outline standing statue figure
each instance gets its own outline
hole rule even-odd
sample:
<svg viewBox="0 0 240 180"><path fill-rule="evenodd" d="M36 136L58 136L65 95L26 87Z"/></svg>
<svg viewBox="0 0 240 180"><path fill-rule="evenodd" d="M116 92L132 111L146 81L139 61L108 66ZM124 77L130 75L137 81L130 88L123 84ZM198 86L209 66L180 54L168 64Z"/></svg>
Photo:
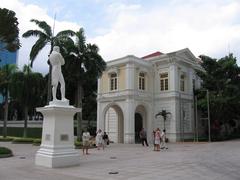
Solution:
<svg viewBox="0 0 240 180"><path fill-rule="evenodd" d="M52 84L52 91L53 101L57 100L56 96L58 84L59 81L61 85L61 100L63 101L67 100L65 98L65 83L61 69L61 66L65 64L65 63L64 59L60 53L60 48L58 46L54 46L53 49L52 53L50 55L49 59L52 66L52 72L51 76Z"/></svg>

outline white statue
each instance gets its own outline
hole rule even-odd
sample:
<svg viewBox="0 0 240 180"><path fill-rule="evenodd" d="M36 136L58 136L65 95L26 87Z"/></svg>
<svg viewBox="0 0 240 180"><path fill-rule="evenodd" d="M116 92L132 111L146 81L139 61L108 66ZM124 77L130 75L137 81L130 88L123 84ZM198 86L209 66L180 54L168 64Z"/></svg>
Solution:
<svg viewBox="0 0 240 180"><path fill-rule="evenodd" d="M52 53L50 55L49 59L52 66L52 72L51 76L52 84L53 87L52 88L53 101L57 100L56 96L58 83L59 81L61 85L61 100L63 101L67 100L65 98L65 83L62 72L61 71L61 66L65 64L65 63L64 59L60 53L60 48L58 46L54 46L53 49Z"/></svg>

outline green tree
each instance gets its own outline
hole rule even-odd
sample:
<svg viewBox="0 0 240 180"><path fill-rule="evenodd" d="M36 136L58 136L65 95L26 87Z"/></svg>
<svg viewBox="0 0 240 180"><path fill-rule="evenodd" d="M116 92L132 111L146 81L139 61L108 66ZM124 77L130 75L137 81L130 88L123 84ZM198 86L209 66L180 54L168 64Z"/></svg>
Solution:
<svg viewBox="0 0 240 180"><path fill-rule="evenodd" d="M27 138L27 126L29 110L34 108L40 105L42 98L44 86L44 79L42 75L43 74L32 72L30 67L25 65L23 68L23 71L16 72L12 77L11 79L10 88L10 95L12 99L16 101L23 106L24 112L24 132L23 136Z"/></svg>
<svg viewBox="0 0 240 180"><path fill-rule="evenodd" d="M68 30L62 31L56 34L58 35L54 36L51 26L46 23L45 21L41 21L34 19L32 19L31 22L34 22L39 28L39 30L29 30L22 35L24 38L28 38L29 37L34 36L38 38L31 50L30 54L31 68L32 66L34 61L39 52L48 44L50 44L50 51L49 55L51 53L54 45L58 45L60 40L64 38L65 39L66 39L70 38L68 37L73 35L72 31ZM48 85L47 102L49 102L51 98L51 79L49 75L48 81ZM49 74L51 74L51 66L49 62Z"/></svg>
<svg viewBox="0 0 240 180"><path fill-rule="evenodd" d="M240 90L239 92L240 86L240 69L238 65L237 66L237 61L235 57L231 54L218 60L205 56L200 56L202 60L202 66L206 72L198 72L198 74L201 78L203 80L202 87L209 90L210 94L210 112L212 123L217 121L222 124L234 125L234 120L240 119ZM200 96L199 105L203 110L207 108L206 98L204 98L205 95L199 91L199 98Z"/></svg>
<svg viewBox="0 0 240 180"><path fill-rule="evenodd" d="M5 8L0 8L0 42L2 42L2 47L1 45L0 50L7 50L11 52L15 52L16 50L20 48L19 34L18 23L18 19L14 16L16 15L14 11L9 10Z"/></svg>
<svg viewBox="0 0 240 180"><path fill-rule="evenodd" d="M16 72L17 68L15 64L5 64L0 70L0 91L3 96L4 100L4 116L3 133L3 137L6 137L7 135L7 126L8 114L9 96L9 88L12 76Z"/></svg>
<svg viewBox="0 0 240 180"><path fill-rule="evenodd" d="M83 97L88 97L88 104L96 95L97 83L97 79L102 73L106 66L105 62L99 54L99 48L94 44L86 43L86 38L84 34L84 29L80 28L79 32L72 32L76 38L75 42L70 39L65 40L61 43L65 45L65 50L63 50L66 64L63 68L63 72L65 76L67 84L67 92L70 86L74 96L74 100L75 104L78 108L82 108L84 113L83 102ZM77 136L79 140L81 137L82 125L82 112L77 114ZM95 113L92 110L96 109L96 104L92 106L94 109L90 110L85 114L89 113L88 117L93 116L89 112Z"/></svg>

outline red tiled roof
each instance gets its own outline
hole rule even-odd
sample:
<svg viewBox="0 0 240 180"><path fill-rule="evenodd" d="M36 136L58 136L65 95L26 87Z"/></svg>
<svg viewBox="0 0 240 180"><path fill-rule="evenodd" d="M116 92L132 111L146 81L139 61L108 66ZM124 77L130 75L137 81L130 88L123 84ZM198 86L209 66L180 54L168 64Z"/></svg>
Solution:
<svg viewBox="0 0 240 180"><path fill-rule="evenodd" d="M152 53L141 58L144 59L151 58L152 57L159 56L163 54L165 53L163 53L158 51L153 53Z"/></svg>

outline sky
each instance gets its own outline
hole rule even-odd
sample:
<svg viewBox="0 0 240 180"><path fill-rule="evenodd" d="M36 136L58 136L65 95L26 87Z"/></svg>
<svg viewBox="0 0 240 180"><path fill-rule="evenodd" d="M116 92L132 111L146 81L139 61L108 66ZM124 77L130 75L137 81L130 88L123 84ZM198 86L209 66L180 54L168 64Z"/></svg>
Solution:
<svg viewBox="0 0 240 180"><path fill-rule="evenodd" d="M133 55L140 57L158 51L166 53L186 48L190 49L196 57L203 54L218 59L223 57L229 53L233 53L237 57L239 65L240 59L240 0L7 0L0 0L0 7L9 9L15 11L17 17L19 22L21 48L18 55L18 64L21 68L24 64L28 64L30 51L37 38L21 38L22 34L28 30L33 29L38 29L36 25L29 20L32 19L45 20L49 25L53 26L54 22L54 16L56 13L55 34L60 31L70 29L76 31L83 27L87 38L87 42L97 44L100 50L100 54L106 62L108 61L128 55ZM41 72L45 74L48 71L47 58L50 48L48 44L37 57L33 65L33 70Z"/></svg>

